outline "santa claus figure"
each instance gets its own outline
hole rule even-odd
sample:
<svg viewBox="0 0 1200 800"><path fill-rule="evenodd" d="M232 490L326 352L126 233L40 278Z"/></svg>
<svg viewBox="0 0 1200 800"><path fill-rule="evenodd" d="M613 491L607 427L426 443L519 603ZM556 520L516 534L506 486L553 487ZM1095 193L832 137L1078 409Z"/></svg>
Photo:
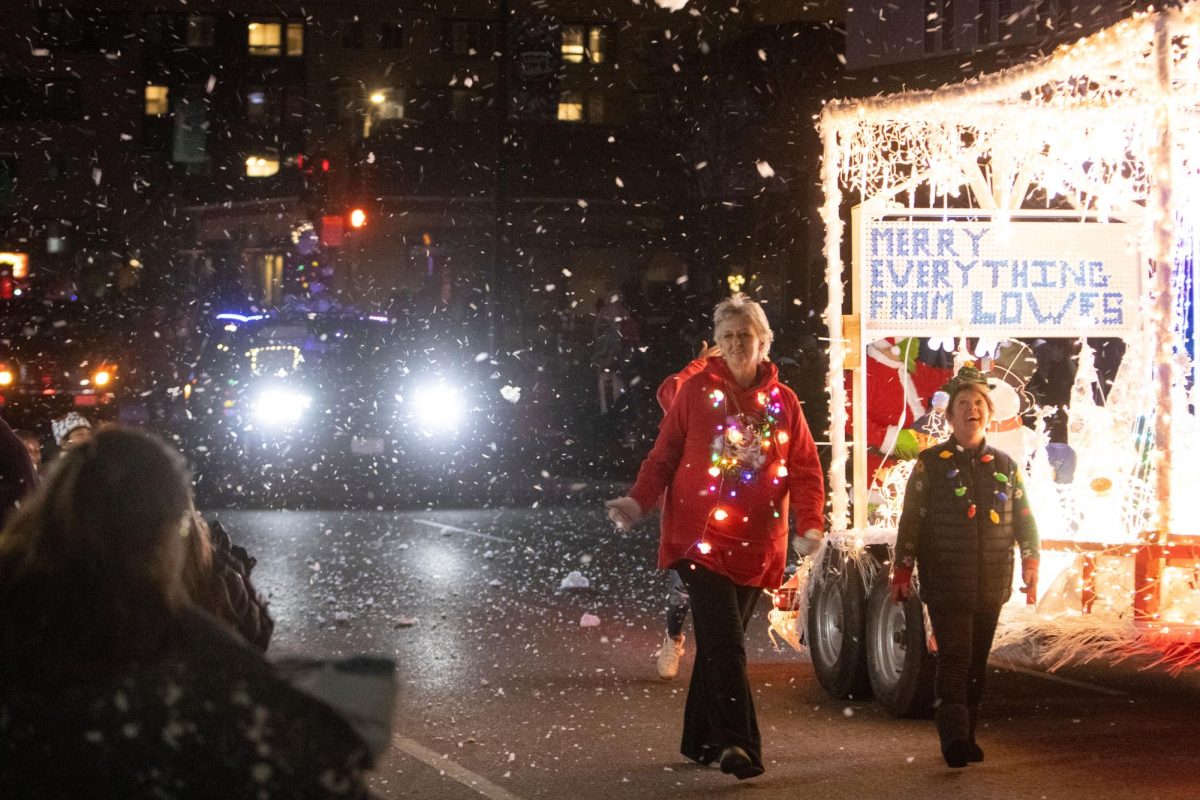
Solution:
<svg viewBox="0 0 1200 800"><path fill-rule="evenodd" d="M888 466L891 461L915 458L921 447L919 437L911 428L916 420L927 414L932 396L954 374L951 368L932 365L920 357L920 340L916 338L896 339L888 338L872 342L867 348L866 377L866 441L868 446L867 467L873 482L878 471ZM848 378L847 383L852 386L853 381Z"/></svg>

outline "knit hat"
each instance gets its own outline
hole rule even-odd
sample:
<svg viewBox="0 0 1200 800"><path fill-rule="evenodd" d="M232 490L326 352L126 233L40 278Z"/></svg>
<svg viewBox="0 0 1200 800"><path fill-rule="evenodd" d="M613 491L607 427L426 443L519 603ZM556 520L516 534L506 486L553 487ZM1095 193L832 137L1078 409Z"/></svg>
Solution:
<svg viewBox="0 0 1200 800"><path fill-rule="evenodd" d="M969 387L974 387L986 394L991 390L987 378L973 365L969 363L961 368L955 376L942 387L942 391L946 392L949 397L949 403L952 404L957 394Z"/></svg>
<svg viewBox="0 0 1200 800"><path fill-rule="evenodd" d="M53 434L56 444L61 447L64 441L71 432L79 428L91 428L92 426L88 419L81 414L77 412L72 411L57 419L52 420L51 425Z"/></svg>

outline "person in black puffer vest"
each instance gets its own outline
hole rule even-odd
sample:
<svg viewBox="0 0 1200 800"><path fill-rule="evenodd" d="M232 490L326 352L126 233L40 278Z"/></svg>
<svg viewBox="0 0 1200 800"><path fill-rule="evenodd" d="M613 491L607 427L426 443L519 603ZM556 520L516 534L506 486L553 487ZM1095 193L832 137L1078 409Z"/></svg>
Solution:
<svg viewBox="0 0 1200 800"><path fill-rule="evenodd" d="M1023 589L1029 603L1035 602L1040 542L1020 470L1011 457L986 443L984 434L994 412L987 382L980 372L968 364L942 389L950 395L948 410L952 439L921 452L909 480L899 525L891 583L892 601L900 603L910 595L914 568L919 566L920 599L926 604L939 650L935 682L936 719L943 756L950 767L961 767L984 758L975 736L988 659L1001 608L1012 592L1014 542L1021 548Z"/></svg>

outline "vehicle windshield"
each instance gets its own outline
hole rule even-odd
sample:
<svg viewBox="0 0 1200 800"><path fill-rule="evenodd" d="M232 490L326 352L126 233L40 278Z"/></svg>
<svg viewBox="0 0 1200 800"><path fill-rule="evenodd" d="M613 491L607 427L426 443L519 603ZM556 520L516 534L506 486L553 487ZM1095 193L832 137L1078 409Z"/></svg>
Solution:
<svg viewBox="0 0 1200 800"><path fill-rule="evenodd" d="M340 320L268 320L245 325L227 325L221 335L215 339L208 358L207 372L242 377L286 377L297 374L338 373L386 368L389 363L397 361L402 347L386 325L352 319Z"/></svg>

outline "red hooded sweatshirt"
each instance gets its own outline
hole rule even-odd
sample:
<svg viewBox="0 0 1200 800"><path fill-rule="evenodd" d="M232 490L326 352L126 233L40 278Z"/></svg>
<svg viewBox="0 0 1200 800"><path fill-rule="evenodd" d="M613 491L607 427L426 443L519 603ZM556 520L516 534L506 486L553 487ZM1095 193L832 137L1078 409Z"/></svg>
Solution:
<svg viewBox="0 0 1200 800"><path fill-rule="evenodd" d="M647 512L665 492L658 566L666 570L685 558L726 576L739 585L777 588L781 582L786 559L788 509L791 504L797 530L823 529L824 478L814 442L795 394L778 381L778 370L772 363L761 364L755 384L744 390L737 385L723 358L710 358L702 371L683 381L663 421L654 448L643 463L630 495Z"/></svg>

